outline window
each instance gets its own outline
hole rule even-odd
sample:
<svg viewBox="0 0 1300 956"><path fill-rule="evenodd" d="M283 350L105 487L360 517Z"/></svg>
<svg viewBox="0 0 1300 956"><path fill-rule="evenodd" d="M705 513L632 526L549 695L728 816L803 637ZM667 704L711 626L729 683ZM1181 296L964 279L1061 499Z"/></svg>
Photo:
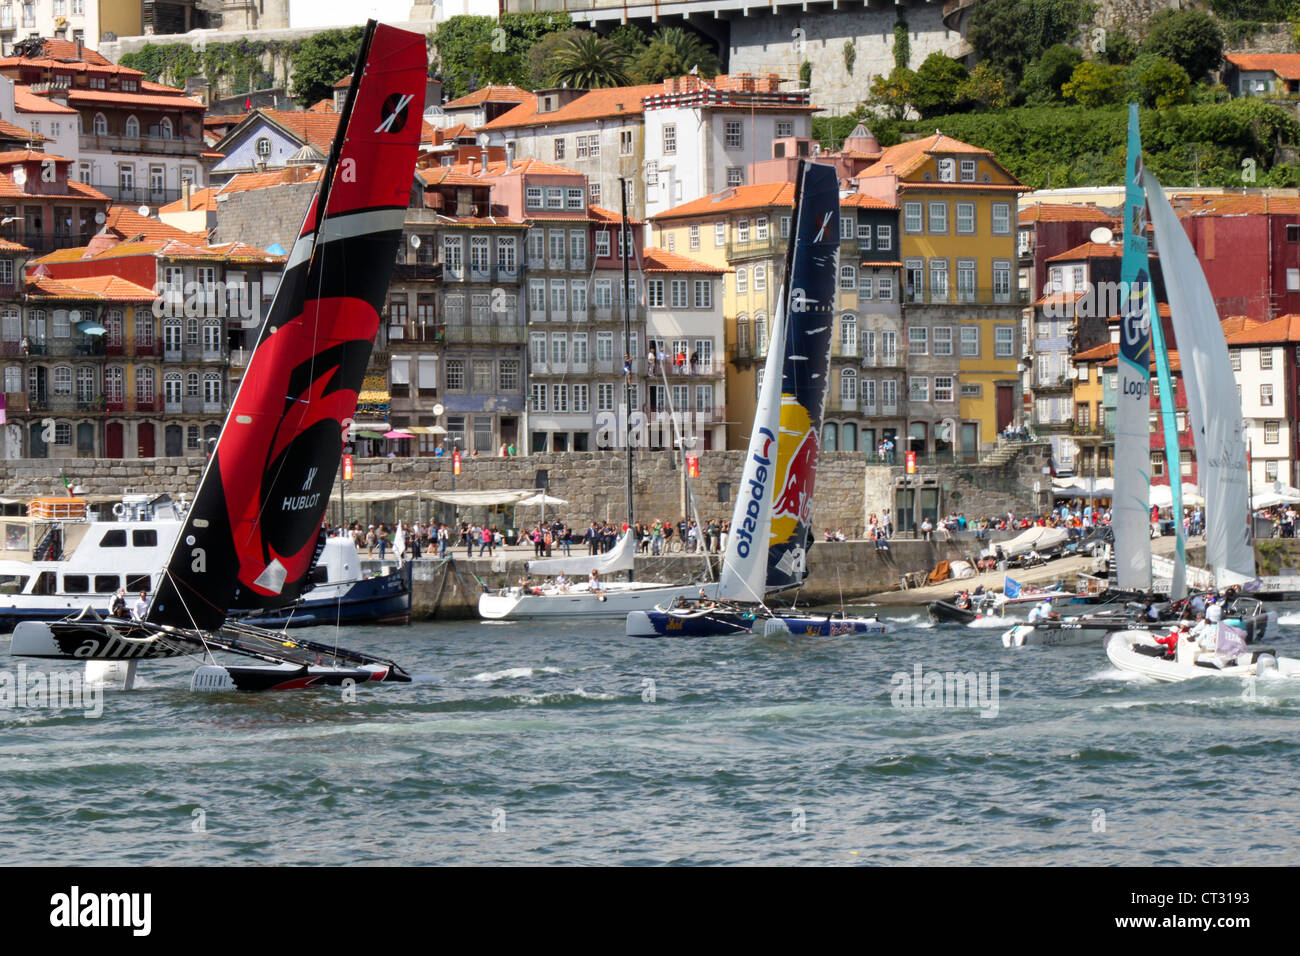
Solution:
<svg viewBox="0 0 1300 956"><path fill-rule="evenodd" d="M852 240L855 236L855 219L851 216L846 216L842 215L840 219L840 236L841 240Z"/></svg>
<svg viewBox="0 0 1300 956"><path fill-rule="evenodd" d="M222 384L220 376L213 373L204 376L204 403L211 405L219 405L222 401Z"/></svg>
<svg viewBox="0 0 1300 956"><path fill-rule="evenodd" d="M105 369L104 378L105 400L111 403L121 403L123 399L123 371L121 367L113 366Z"/></svg>
<svg viewBox="0 0 1300 956"><path fill-rule="evenodd" d="M735 275L736 291L738 295L743 295L748 294L748 271L744 268L737 268Z"/></svg>
<svg viewBox="0 0 1300 956"><path fill-rule="evenodd" d="M753 270L754 290L757 293L766 292L766 265L756 265Z"/></svg>
<svg viewBox="0 0 1300 956"><path fill-rule="evenodd" d="M879 277L876 282L877 290L877 299L881 301L893 301L893 289L894 281L892 277Z"/></svg>
<svg viewBox="0 0 1300 956"><path fill-rule="evenodd" d="M964 303L974 302L976 298L976 263L972 260L958 260L957 267L957 301Z"/></svg>
<svg viewBox="0 0 1300 956"><path fill-rule="evenodd" d="M56 396L72 396L73 380L72 368L65 366L56 366L53 370L53 394Z"/></svg>
<svg viewBox="0 0 1300 956"><path fill-rule="evenodd" d="M584 207L584 190L580 187L571 187L566 189L565 193L566 199L566 209L571 210L582 210Z"/></svg>
<svg viewBox="0 0 1300 956"><path fill-rule="evenodd" d="M750 225L748 219L741 219L737 224L737 242L740 244L748 244L750 240Z"/></svg>
<svg viewBox="0 0 1300 956"><path fill-rule="evenodd" d="M877 382L873 379L868 379L864 378L861 383L862 402L865 407L871 409L875 409L877 402Z"/></svg>
<svg viewBox="0 0 1300 956"><path fill-rule="evenodd" d="M664 155L675 155L676 149L676 129L675 124L668 124L663 127L662 134L662 151Z"/></svg>
<svg viewBox="0 0 1300 956"><path fill-rule="evenodd" d="M609 309L612 305L612 284L610 279L595 279L593 286L593 293L594 305L599 309Z"/></svg>
<svg viewBox="0 0 1300 956"><path fill-rule="evenodd" d="M1273 386L1270 384L1262 384L1260 387L1260 406L1273 406Z"/></svg>
<svg viewBox="0 0 1300 956"><path fill-rule="evenodd" d="M577 136L577 142L576 159L598 158L600 154L600 142L598 133L584 136Z"/></svg>
<svg viewBox="0 0 1300 956"><path fill-rule="evenodd" d="M857 287L857 270L855 266L851 265L842 265L840 268L840 289L846 291L854 291Z"/></svg>
<svg viewBox="0 0 1300 956"><path fill-rule="evenodd" d="M790 234L791 222L791 216L781 216L779 223L779 236L783 239L788 239Z"/></svg>
<svg viewBox="0 0 1300 956"><path fill-rule="evenodd" d="M448 359L445 366L446 378L446 387L450 390L464 390L466 381L465 359Z"/></svg>
<svg viewBox="0 0 1300 956"><path fill-rule="evenodd" d="M155 390L155 376L154 369L150 367L136 368L135 378L136 382L136 399L138 403L153 403Z"/></svg>
<svg viewBox="0 0 1300 956"><path fill-rule="evenodd" d="M993 294L995 303L1005 303L1010 301L1011 295L1011 269L1009 261L994 261L993 266Z"/></svg>
<svg viewBox="0 0 1300 956"><path fill-rule="evenodd" d="M1265 348L1260 350L1259 355L1259 366L1261 370L1271 370L1273 367L1274 354L1272 348ZM2 278L2 273L0 273L0 278Z"/></svg>
<svg viewBox="0 0 1300 956"><path fill-rule="evenodd" d="M725 222L714 222L714 243L715 247L721 247L725 245L726 241L726 231Z"/></svg>
<svg viewBox="0 0 1300 956"><path fill-rule="evenodd" d="M1266 480L1271 482L1278 480L1278 461L1275 459L1265 461L1265 474Z"/></svg>
<svg viewBox="0 0 1300 956"><path fill-rule="evenodd" d="M588 187L588 194L589 202L598 205L601 203L601 186L599 182L591 182Z"/></svg>
<svg viewBox="0 0 1300 956"><path fill-rule="evenodd" d="M664 305L664 280L660 279L651 279L647 281L647 306L651 308L662 308Z"/></svg>
<svg viewBox="0 0 1300 956"><path fill-rule="evenodd" d="M92 127L94 135L99 136L103 136L108 134L108 126L106 118L103 113L96 113L92 122Z"/></svg>
<svg viewBox="0 0 1300 956"><path fill-rule="evenodd" d="M948 263L946 259L931 259L930 264L930 293L931 301L938 302L946 302L948 298Z"/></svg>
<svg viewBox="0 0 1300 956"><path fill-rule="evenodd" d="M892 226L888 225L879 225L876 229L876 247L878 251L889 251L892 246Z"/></svg>
<svg viewBox="0 0 1300 956"><path fill-rule="evenodd" d="M1192 472L1192 452L1189 450L1180 451L1180 474L1185 477L1190 476Z"/></svg>
<svg viewBox="0 0 1300 956"><path fill-rule="evenodd" d="M924 327L917 327L915 326L908 329L908 343L910 355L924 355L928 354L928 329Z"/></svg>
<svg viewBox="0 0 1300 956"><path fill-rule="evenodd" d="M840 341L843 354L851 356L855 354L858 340L856 316L850 313L845 313L841 318Z"/></svg>
<svg viewBox="0 0 1300 956"><path fill-rule="evenodd" d="M930 385L929 378L924 376L913 376L909 378L909 392L908 397L910 402L929 402L929 389Z"/></svg>
<svg viewBox="0 0 1300 956"><path fill-rule="evenodd" d="M953 354L952 327L937 327L933 329L933 354L937 356L948 356Z"/></svg>
<svg viewBox="0 0 1300 956"><path fill-rule="evenodd" d="M793 121L778 121L776 124L776 138L788 138L794 136L794 126Z"/></svg>
<svg viewBox="0 0 1300 956"><path fill-rule="evenodd" d="M614 387L613 383L598 383L597 388L597 411L605 412L614 410Z"/></svg>
<svg viewBox="0 0 1300 956"><path fill-rule="evenodd" d="M124 126L124 135L128 138L138 138L140 134L140 127L138 119L133 114L127 117Z"/></svg>
<svg viewBox="0 0 1300 956"><path fill-rule="evenodd" d="M172 140L174 133L174 128L171 119L163 116L158 125L158 133L159 137L165 140Z"/></svg>
<svg viewBox="0 0 1300 956"><path fill-rule="evenodd" d="M569 410L569 386L566 384L553 384L552 389L553 411L556 413L567 413Z"/></svg>
<svg viewBox="0 0 1300 956"><path fill-rule="evenodd" d="M742 167L727 167L726 174L726 181L727 187L738 187L744 185L744 173Z"/></svg>
<svg viewBox="0 0 1300 956"><path fill-rule="evenodd" d="M128 193L134 190L134 167L131 165L119 165L119 188L124 192Z"/></svg>
<svg viewBox="0 0 1300 956"><path fill-rule="evenodd" d="M565 159L565 139L561 137L556 137L553 142L553 156L556 161L561 161Z"/></svg>
<svg viewBox="0 0 1300 956"><path fill-rule="evenodd" d="M186 396L195 399L199 399L201 392L201 380L200 375L196 372L190 371L186 376Z"/></svg>
<svg viewBox="0 0 1300 956"><path fill-rule="evenodd" d="M960 162L960 178L962 182L974 182L976 177L976 161L967 159Z"/></svg>
<svg viewBox="0 0 1300 956"><path fill-rule="evenodd" d="M697 309L712 309L712 280L694 280L694 307Z"/></svg>
<svg viewBox="0 0 1300 956"><path fill-rule="evenodd" d="M500 389L504 391L514 391L520 388L520 361L516 359L501 359L498 364Z"/></svg>
<svg viewBox="0 0 1300 956"><path fill-rule="evenodd" d="M443 236L443 262L445 270L449 278L458 279L463 278L463 246L461 237L453 236Z"/></svg>
<svg viewBox="0 0 1300 956"><path fill-rule="evenodd" d="M858 380L856 371L851 368L846 368L841 371L840 380L841 387L840 394L842 405L854 404L857 400L857 390Z"/></svg>
<svg viewBox="0 0 1300 956"><path fill-rule="evenodd" d="M611 253L611 240L609 231L601 231L596 233L595 254L597 258L608 258Z"/></svg>
<svg viewBox="0 0 1300 956"><path fill-rule="evenodd" d="M995 327L995 357L1005 358L1014 356L1014 343L1015 331L1014 326L1000 325Z"/></svg>
<svg viewBox="0 0 1300 956"><path fill-rule="evenodd" d="M898 382L893 379L887 379L881 382L881 402L882 406L887 412L896 408L897 404L897 396Z"/></svg>
<svg viewBox="0 0 1300 956"><path fill-rule="evenodd" d="M937 402L950 402L954 401L954 380L952 376L936 376L934 380L934 400Z"/></svg>
<svg viewBox="0 0 1300 956"><path fill-rule="evenodd" d="M1230 349L1229 351L1231 367L1233 371L1241 371L1241 349Z"/></svg>
<svg viewBox="0 0 1300 956"><path fill-rule="evenodd" d="M730 149L739 149L743 148L743 122L728 120L724 126L725 148Z"/></svg>
<svg viewBox="0 0 1300 956"><path fill-rule="evenodd" d="M760 242L766 242L769 238L769 231L768 218L765 216L757 216L755 222L755 232L756 240Z"/></svg>
<svg viewBox="0 0 1300 956"><path fill-rule="evenodd" d="M533 383L530 389L530 399L533 412L543 412L547 411L547 399L548 389L546 384Z"/></svg>
<svg viewBox="0 0 1300 956"><path fill-rule="evenodd" d="M689 226L688 231L688 245L691 250L698 250L700 247L700 226L697 224Z"/></svg>
<svg viewBox="0 0 1300 956"><path fill-rule="evenodd" d="M532 209L539 209L543 207L543 192L541 187L533 186L528 186L525 191L526 207Z"/></svg>
<svg viewBox="0 0 1300 956"><path fill-rule="evenodd" d="M860 221L857 228L857 235L860 250L867 251L871 250L872 238L872 225L868 222L864 222Z"/></svg>
<svg viewBox="0 0 1300 956"><path fill-rule="evenodd" d="M572 387L573 413L586 413L590 411L589 404L589 386L586 384L574 384Z"/></svg>
<svg viewBox="0 0 1300 956"><path fill-rule="evenodd" d="M559 210L564 208L564 189L561 187L545 187L546 201L546 208L549 210Z"/></svg>
<svg viewBox="0 0 1300 956"><path fill-rule="evenodd" d="M942 234L948 232L947 223L947 218L948 206L946 202L929 202L929 232Z"/></svg>
<svg viewBox="0 0 1300 956"><path fill-rule="evenodd" d="M671 293L671 307L674 309L683 309L687 308L688 284L687 280L672 280L670 285Z"/></svg>
<svg viewBox="0 0 1300 956"><path fill-rule="evenodd" d="M1165 456L1163 451L1157 450L1153 450L1150 454L1151 471L1153 476L1163 476L1165 472Z"/></svg>
<svg viewBox="0 0 1300 956"><path fill-rule="evenodd" d="M516 243L514 237L497 237L497 263L500 270L513 273L517 268Z"/></svg>
<svg viewBox="0 0 1300 956"><path fill-rule="evenodd" d="M869 300L873 298L874 290L874 277L864 271L859 277L858 288L858 294L860 299Z"/></svg>
<svg viewBox="0 0 1300 956"><path fill-rule="evenodd" d="M975 203L959 202L956 206L956 229L958 234L972 234L976 231L975 216Z"/></svg>
<svg viewBox="0 0 1300 956"><path fill-rule="evenodd" d="M1265 444L1278 444L1280 436L1280 425L1279 421L1266 421L1264 424L1264 440Z"/></svg>
<svg viewBox="0 0 1300 956"><path fill-rule="evenodd" d="M620 155L625 156L633 155L633 135L631 130L622 130L620 133Z"/></svg>
<svg viewBox="0 0 1300 956"><path fill-rule="evenodd" d="M908 233L919 233L923 232L922 218L922 203L913 201L904 203L904 230Z"/></svg>
<svg viewBox="0 0 1300 956"><path fill-rule="evenodd" d="M994 203L992 207L992 232L996 235L1010 235L1011 227L1010 206L1006 203Z"/></svg>

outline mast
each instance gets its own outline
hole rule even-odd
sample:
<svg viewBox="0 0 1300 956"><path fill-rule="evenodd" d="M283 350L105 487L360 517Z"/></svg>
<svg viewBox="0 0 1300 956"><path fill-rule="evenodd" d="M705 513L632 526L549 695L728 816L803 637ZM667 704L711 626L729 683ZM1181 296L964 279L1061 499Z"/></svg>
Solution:
<svg viewBox="0 0 1300 956"><path fill-rule="evenodd" d="M627 180L620 176L621 221L620 234L620 252L623 262L623 285L625 337L625 403L628 409L626 428L626 498L628 533L632 533L634 522L634 459L632 419L632 380L634 359L631 353L631 308L629 235L627 217ZM634 571L629 568L628 581L634 580Z"/></svg>

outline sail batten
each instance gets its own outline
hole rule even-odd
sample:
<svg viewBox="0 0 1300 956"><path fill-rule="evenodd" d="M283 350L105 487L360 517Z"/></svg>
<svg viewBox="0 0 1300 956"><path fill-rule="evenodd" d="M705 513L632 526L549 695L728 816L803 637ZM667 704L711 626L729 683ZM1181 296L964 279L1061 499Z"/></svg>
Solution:
<svg viewBox="0 0 1300 956"><path fill-rule="evenodd" d="M281 606L298 598L307 581L340 458L344 433L355 409L400 240L420 136L427 67L425 38L372 22L368 25L325 174L308 210L225 423L147 616L154 623L211 630L222 625L229 610Z"/></svg>

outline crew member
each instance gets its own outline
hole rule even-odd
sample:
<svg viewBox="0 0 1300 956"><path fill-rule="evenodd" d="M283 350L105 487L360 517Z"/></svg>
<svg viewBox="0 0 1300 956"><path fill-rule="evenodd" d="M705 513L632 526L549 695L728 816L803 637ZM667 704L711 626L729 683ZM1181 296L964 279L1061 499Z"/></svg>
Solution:
<svg viewBox="0 0 1300 956"><path fill-rule="evenodd" d="M139 591L139 599L135 604L133 610L133 618L138 621L143 621L148 609L147 591Z"/></svg>

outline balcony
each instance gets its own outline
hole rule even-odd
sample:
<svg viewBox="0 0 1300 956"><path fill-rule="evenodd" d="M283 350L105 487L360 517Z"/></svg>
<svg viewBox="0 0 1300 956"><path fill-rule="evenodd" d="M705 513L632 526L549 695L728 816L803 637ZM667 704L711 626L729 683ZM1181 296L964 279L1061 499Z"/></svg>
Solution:
<svg viewBox="0 0 1300 956"><path fill-rule="evenodd" d="M902 368L905 363L903 352L897 351L889 351L880 353L873 352L864 354L859 365L863 368Z"/></svg>
<svg viewBox="0 0 1300 956"><path fill-rule="evenodd" d="M991 288L959 288L950 285L944 292L936 292L927 288L917 289L907 285L902 296L904 303L918 305L1011 305L1015 299L1014 290L995 290Z"/></svg>
<svg viewBox="0 0 1300 956"><path fill-rule="evenodd" d="M74 231L70 232L59 231L51 234L40 231L28 231L6 227L0 230L0 238L26 246L36 252L43 253L58 249L69 248L86 245L95 233L95 229L89 227L83 232ZM66 199L58 195L50 197L34 197L40 199L48 199L57 202ZM66 197L69 202L80 197ZM84 205L75 208L86 208ZM83 203L88 200L80 199Z"/></svg>
<svg viewBox="0 0 1300 956"><path fill-rule="evenodd" d="M493 274L491 269L486 267L482 268L475 267L471 267L469 274L469 282L488 283L493 281Z"/></svg>
<svg viewBox="0 0 1300 956"><path fill-rule="evenodd" d="M146 135L135 137L107 134L82 133L79 137L79 146L83 154L92 151L196 158L205 147L201 141L179 137L168 138ZM129 199L131 201L168 203L180 197L180 190L149 190L138 188L124 190L121 186L94 185L95 188L115 199L126 199L115 192L145 194L154 192L171 194L171 198L160 200Z"/></svg>
<svg viewBox="0 0 1300 956"><path fill-rule="evenodd" d="M671 361L658 362L650 363L647 374L654 379L666 374L669 379L684 378L690 378L717 377L725 374L725 363L708 360L694 363L687 362L680 365Z"/></svg>
<svg viewBox="0 0 1300 956"><path fill-rule="evenodd" d="M500 283L511 284L518 282L521 275L518 268L506 268L498 266L495 271L495 281Z"/></svg>
<svg viewBox="0 0 1300 956"><path fill-rule="evenodd" d="M1075 384L1075 378L1061 375L1044 381L1036 381L1033 386L1033 390L1036 394L1060 391L1072 391Z"/></svg>
<svg viewBox="0 0 1300 956"><path fill-rule="evenodd" d="M116 202L124 204L163 205L173 202L181 198L182 194L181 190L176 188L153 188L141 186L101 185L93 185L92 187ZM87 137L83 136L83 150L87 150L84 141Z"/></svg>
<svg viewBox="0 0 1300 956"><path fill-rule="evenodd" d="M859 358L862 352L860 343L855 341L851 342L835 341L832 346L832 356L842 358Z"/></svg>
<svg viewBox="0 0 1300 956"><path fill-rule="evenodd" d="M134 404L134 409L136 412L149 413L155 413L163 411L163 402L159 399L155 397L149 398L137 398Z"/></svg>
<svg viewBox="0 0 1300 956"><path fill-rule="evenodd" d="M774 255L783 248L783 242L775 234L770 233L767 239L751 239L745 242L737 241L728 241L726 248L726 255L729 260L755 258Z"/></svg>
<svg viewBox="0 0 1300 956"><path fill-rule="evenodd" d="M413 263L396 263L393 270L392 282L437 282L442 280L444 272L443 263L435 262L415 262Z"/></svg>
<svg viewBox="0 0 1300 956"><path fill-rule="evenodd" d="M446 325L445 342L449 344L509 344L518 345L524 342L525 330L522 326L512 325L462 325Z"/></svg>

